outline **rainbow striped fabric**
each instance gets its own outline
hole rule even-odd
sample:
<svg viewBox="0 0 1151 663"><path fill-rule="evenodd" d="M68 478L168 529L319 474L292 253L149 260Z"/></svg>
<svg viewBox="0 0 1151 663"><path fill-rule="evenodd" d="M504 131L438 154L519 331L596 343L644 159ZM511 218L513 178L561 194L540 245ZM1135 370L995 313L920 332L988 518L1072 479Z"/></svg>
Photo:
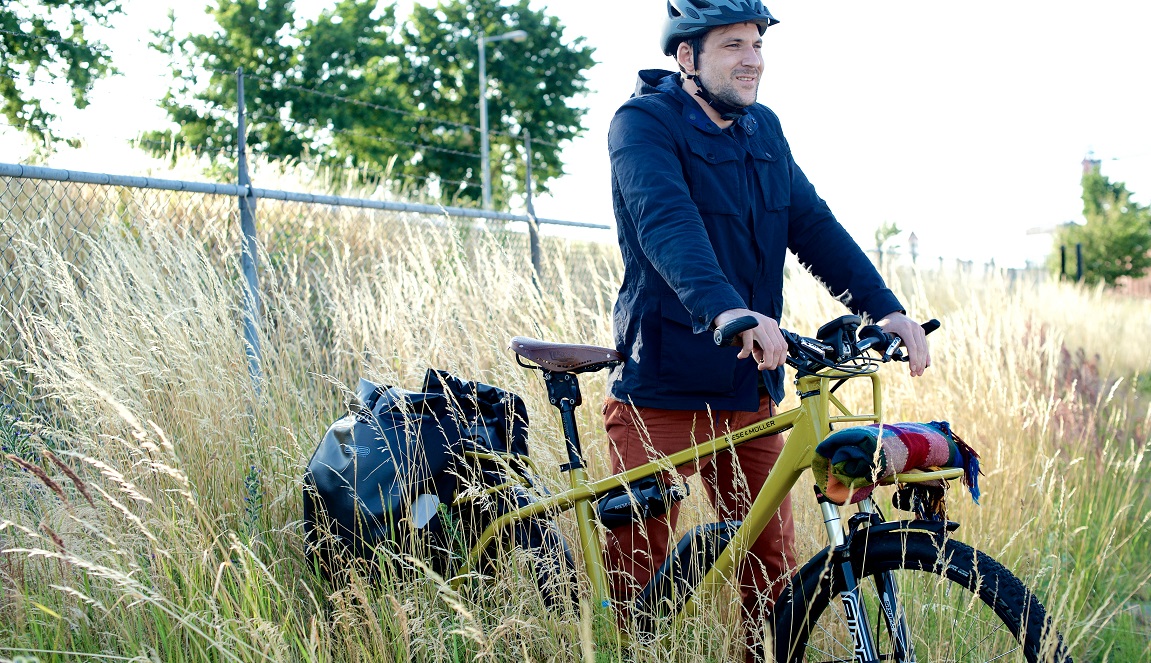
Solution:
<svg viewBox="0 0 1151 663"><path fill-rule="evenodd" d="M812 468L818 488L830 499L840 504L858 502L869 496L877 482L898 473L916 469L959 467L964 470L963 480L976 504L979 498L978 476L980 472L979 455L953 432L947 422L874 424L849 428L832 433L817 446Z"/></svg>

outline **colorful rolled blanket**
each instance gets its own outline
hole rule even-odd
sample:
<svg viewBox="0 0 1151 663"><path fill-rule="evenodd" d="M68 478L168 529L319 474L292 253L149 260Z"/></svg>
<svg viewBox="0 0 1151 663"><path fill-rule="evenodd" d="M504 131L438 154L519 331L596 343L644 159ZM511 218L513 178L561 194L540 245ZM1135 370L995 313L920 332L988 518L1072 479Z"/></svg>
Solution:
<svg viewBox="0 0 1151 663"><path fill-rule="evenodd" d="M954 434L947 422L875 424L845 429L832 433L817 446L812 466L818 488L830 499L841 504L849 500L854 503L869 497L877 481L908 470L938 467L961 467L964 471L963 481L977 505L980 493L978 486L979 456L973 449Z"/></svg>

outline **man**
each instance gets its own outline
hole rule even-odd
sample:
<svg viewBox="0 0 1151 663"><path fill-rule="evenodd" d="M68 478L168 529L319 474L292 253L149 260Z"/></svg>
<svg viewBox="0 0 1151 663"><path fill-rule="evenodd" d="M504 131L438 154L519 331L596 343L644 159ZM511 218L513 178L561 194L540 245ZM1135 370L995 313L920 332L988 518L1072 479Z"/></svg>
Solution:
<svg viewBox="0 0 1151 663"><path fill-rule="evenodd" d="M613 201L625 271L614 313L615 343L628 360L612 374L604 415L616 472L767 418L782 399L786 345L779 330L785 252L789 249L855 312L869 317L905 340L912 376L919 376L931 361L922 329L904 315L903 307L797 166L774 113L755 101L764 66L760 51L765 28L778 22L758 0L668 0L662 46L666 55L675 57L679 71L642 71L635 95L617 111L609 132ZM735 451L679 471L686 476L698 470L720 519L742 520L782 447L777 436L747 443ZM740 578L748 627L761 626L763 615L783 589L794 563L791 506L788 500L755 543ZM615 595L625 600L644 586L665 558L678 509L673 508L666 517L611 531L607 548ZM760 325L739 335L740 349L715 347L707 331L743 315L755 316Z"/></svg>

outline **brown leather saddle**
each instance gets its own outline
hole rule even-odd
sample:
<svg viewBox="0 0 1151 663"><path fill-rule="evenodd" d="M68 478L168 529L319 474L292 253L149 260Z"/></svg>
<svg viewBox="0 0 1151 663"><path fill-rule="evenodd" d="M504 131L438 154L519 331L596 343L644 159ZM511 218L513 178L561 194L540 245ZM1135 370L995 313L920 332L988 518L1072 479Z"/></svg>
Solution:
<svg viewBox="0 0 1151 663"><path fill-rule="evenodd" d="M521 365L530 368L538 367L546 371L566 373L579 373L596 371L622 363L625 359L624 355L613 349L587 345L569 344L547 342L527 337L516 336L511 339L509 347L517 356L536 365L531 367L517 359Z"/></svg>

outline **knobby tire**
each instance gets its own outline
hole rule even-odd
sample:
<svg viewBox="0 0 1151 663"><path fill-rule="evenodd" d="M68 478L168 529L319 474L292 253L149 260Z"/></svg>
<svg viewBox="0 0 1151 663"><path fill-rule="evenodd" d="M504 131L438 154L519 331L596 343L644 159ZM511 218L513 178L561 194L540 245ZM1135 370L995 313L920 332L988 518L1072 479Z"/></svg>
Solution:
<svg viewBox="0 0 1151 663"><path fill-rule="evenodd" d="M1009 571L992 558L938 532L908 529L875 533L857 532L850 544L851 567L864 598L865 608L881 660L894 660L891 638L878 607L877 575L889 571L895 579L918 662L951 661L1014 661L1071 663L1066 648L1036 596ZM774 610L775 661L853 661L854 650L840 593L845 587L839 556L826 549L806 564L795 576Z"/></svg>

